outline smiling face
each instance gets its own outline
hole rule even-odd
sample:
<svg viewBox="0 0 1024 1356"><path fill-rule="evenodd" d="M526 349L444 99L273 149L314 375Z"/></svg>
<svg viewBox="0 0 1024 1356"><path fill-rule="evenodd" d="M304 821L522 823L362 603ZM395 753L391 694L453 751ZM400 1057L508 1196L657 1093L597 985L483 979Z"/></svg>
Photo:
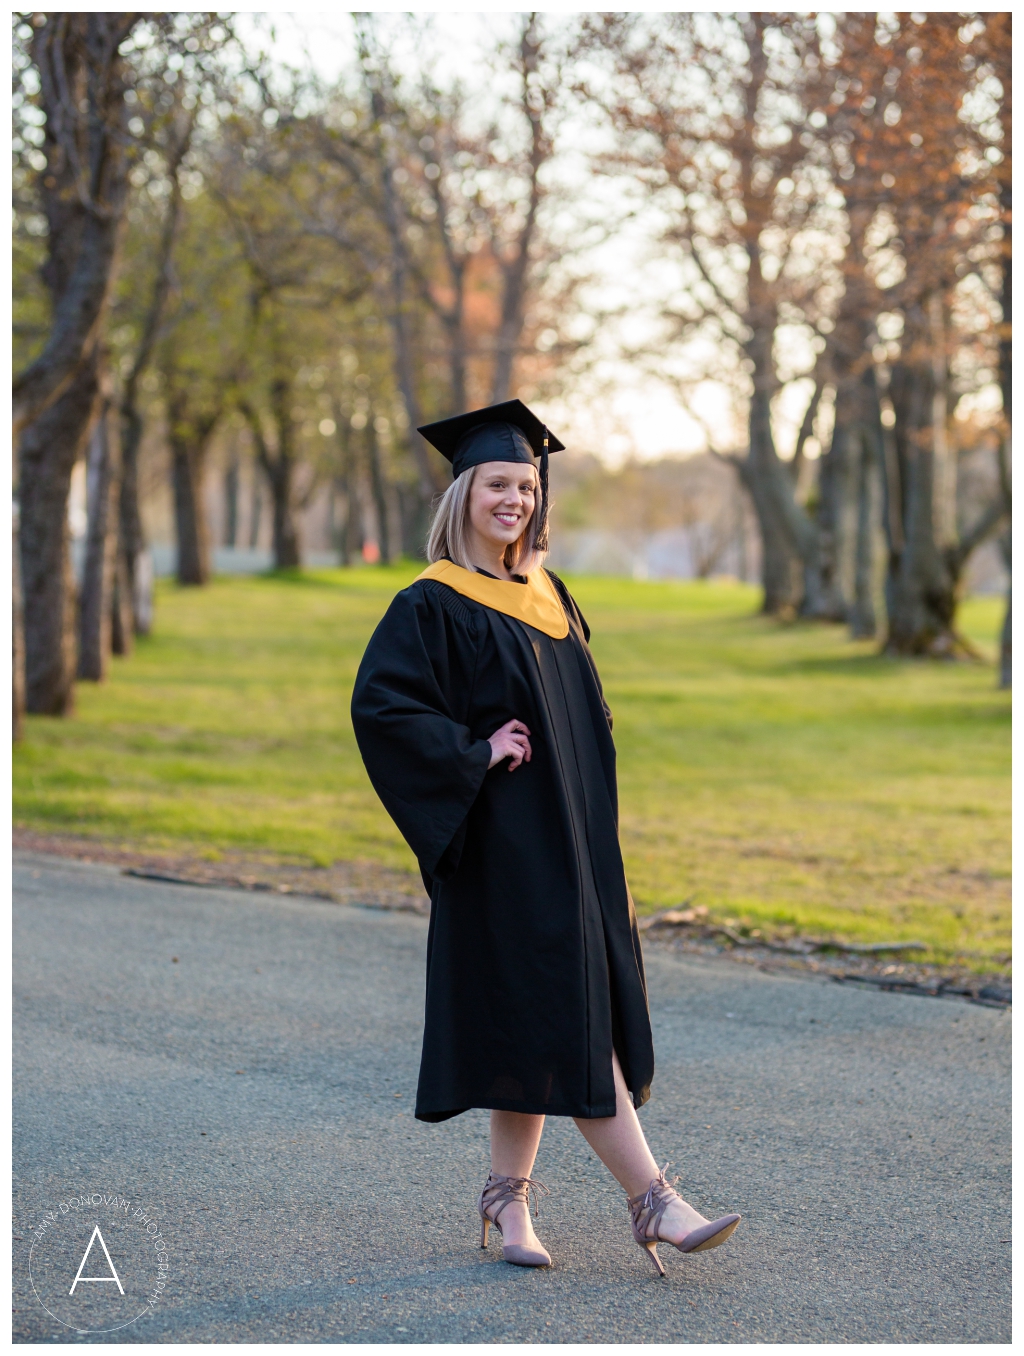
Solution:
<svg viewBox="0 0 1024 1356"><path fill-rule="evenodd" d="M491 550L504 549L517 541L525 530L535 510L538 480L536 469L531 464L492 462L478 465L470 490L468 518L470 528Z"/></svg>

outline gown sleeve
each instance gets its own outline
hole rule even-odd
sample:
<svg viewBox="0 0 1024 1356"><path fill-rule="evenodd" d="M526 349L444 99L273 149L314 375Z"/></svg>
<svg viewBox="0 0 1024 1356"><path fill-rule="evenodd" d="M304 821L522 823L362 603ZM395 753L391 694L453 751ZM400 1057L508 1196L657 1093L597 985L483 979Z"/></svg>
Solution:
<svg viewBox="0 0 1024 1356"><path fill-rule="evenodd" d="M457 868L465 832L466 817L481 788L492 753L489 742L472 736L467 720L480 638L479 618L461 606L446 606L437 589L414 585L396 596L372 637L361 662L354 687L351 710L355 736L372 785L419 862L428 890L432 879L446 880Z"/></svg>

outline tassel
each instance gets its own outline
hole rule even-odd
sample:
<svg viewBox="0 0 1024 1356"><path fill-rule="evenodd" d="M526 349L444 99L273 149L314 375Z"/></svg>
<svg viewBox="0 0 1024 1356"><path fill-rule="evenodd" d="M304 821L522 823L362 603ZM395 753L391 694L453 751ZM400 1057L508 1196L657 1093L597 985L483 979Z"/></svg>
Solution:
<svg viewBox="0 0 1024 1356"><path fill-rule="evenodd" d="M548 501L549 433L545 426L540 469L540 482L541 496L540 515L536 539L536 549L545 553L548 549Z"/></svg>

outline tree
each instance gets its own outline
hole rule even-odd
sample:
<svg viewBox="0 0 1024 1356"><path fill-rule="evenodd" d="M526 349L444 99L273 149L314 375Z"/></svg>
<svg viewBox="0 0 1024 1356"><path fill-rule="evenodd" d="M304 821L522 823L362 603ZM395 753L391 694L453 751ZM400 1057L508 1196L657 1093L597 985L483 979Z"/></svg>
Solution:
<svg viewBox="0 0 1024 1356"><path fill-rule="evenodd" d="M114 602L113 648L120 653L130 646L132 630L145 631L151 615L151 599L144 596L144 580L140 573L144 548L138 485L138 460L146 410L139 391L154 357L174 285L173 259L186 188L195 192L197 175L189 163L196 135L217 136L217 119L213 107L224 86L224 53L232 49L231 21L222 15L200 13L167 15L156 31L142 30L135 41L137 77L127 96L133 115L130 125L144 150L129 175L134 191L128 212L128 239L124 257L124 284L115 296L112 317L121 380L120 407L122 466L118 528L120 538Z"/></svg>
<svg viewBox="0 0 1024 1356"><path fill-rule="evenodd" d="M821 367L833 391L833 427L830 442L819 463L817 520L819 532L824 613L836 620L848 619L854 639L873 638L877 628L874 603L874 547L879 514L879 472L884 456L881 398L874 348L878 343L877 318L885 303L870 263L870 239L880 205L880 169L869 149L880 132L885 135L884 101L865 91L865 69L878 61L875 14L844 14L835 37L836 48L827 100L813 115L831 152L831 176L841 192L845 211L846 244L841 264L842 287L832 331L827 337ZM844 587L846 505L851 497L856 504L852 597Z"/></svg>
<svg viewBox="0 0 1024 1356"><path fill-rule="evenodd" d="M565 97L567 49L545 33L538 14L519 16L515 38L498 44L493 55L494 85L504 91L484 124L460 81L443 90L424 73L417 88L406 87L390 66L386 49L371 27L364 31L363 66L374 121L393 130L385 139L392 147L397 169L391 178L392 215L401 222L411 287L439 324L448 352L449 377L441 413L462 411L473 398L491 404L508 398L531 302L536 295L542 272L559 253L543 220L543 206L552 194L543 174L555 151L556 131ZM385 197L382 221L390 219Z"/></svg>
<svg viewBox="0 0 1024 1356"><path fill-rule="evenodd" d="M957 520L955 454L947 425L956 397L966 389L967 352L984 344L985 308L969 290L988 266L995 205L980 127L964 101L977 60L967 50L983 23L956 15L914 16L842 15L834 25L820 16L685 16L655 26L630 16L604 16L590 25L595 45L614 56L616 79L602 99L624 141L610 167L638 177L669 222L661 241L667 258L681 265L678 301L662 310L677 356L676 379L684 394L698 390L723 367L735 374L732 397L747 407L747 452L735 463L754 501L763 538L764 609L850 622L856 635L873 634L873 545L879 496L889 545L887 646L896 653L953 652L962 647L953 626L959 580L969 553L1006 517L1008 495L970 523ZM811 376L814 388L790 467L783 466L774 447L771 406L786 379ZM817 404L826 391L835 414L832 441L820 459L813 503L803 507L794 492ZM817 360L799 370L788 353L800 333ZM851 498L856 506L852 543L849 528ZM852 555L852 593L844 579Z"/></svg>
<svg viewBox="0 0 1024 1356"><path fill-rule="evenodd" d="M51 326L41 353L14 378L15 431L40 415L68 387L95 343L108 297L126 188L125 112L126 66L120 48L140 16L134 13L41 14L33 16L29 51L39 82L38 104L45 116L40 195L48 223L50 245L46 281L53 299Z"/></svg>
<svg viewBox="0 0 1024 1356"><path fill-rule="evenodd" d="M813 115L830 83L815 16L751 14L747 16L683 14L651 22L624 15L604 16L590 27L595 46L613 56L615 68L610 88L599 97L624 142L608 168L634 176L668 221L660 242L664 255L679 265L681 285L662 309L665 342L691 355L679 384L685 394L719 377L723 369L736 374L731 395L746 407L746 455L732 459L754 503L761 531L765 612L780 613L801 605L809 615L823 615L819 532L794 496L794 482L776 451L771 407L785 381L806 375L786 360L777 343L782 326L802 332L812 366L825 341L815 328L822 316L829 322L835 255L830 228L835 216ZM664 371L664 346L658 346L657 365ZM714 354L709 363L692 354Z"/></svg>
<svg viewBox="0 0 1024 1356"><path fill-rule="evenodd" d="M886 648L892 653L950 655L969 649L956 632L955 616L960 578L969 555L1004 519L1006 506L1000 499L969 524L958 522L955 449L948 428L956 393L951 358L978 336L956 330L968 308L978 324L979 310L956 305L987 254L984 243L992 222L988 165L964 104L973 58L967 49L974 34L955 13L894 18L858 44L848 43L845 58L854 103L843 119L851 181L859 183L859 201L873 211L869 228L857 243L882 292L881 305L898 313L903 327L886 375L892 432L883 442L884 523L888 545Z"/></svg>
<svg viewBox="0 0 1024 1356"><path fill-rule="evenodd" d="M482 118L460 84L443 91L425 74L417 84L396 74L382 25L365 15L358 26L360 91L311 85L267 108L292 154L285 160L267 154L260 165L288 187L309 238L331 241L349 268L363 275L390 330L393 384L403 404L403 435L419 488L419 511L402 513L407 547L420 551L430 504L447 482L447 468L415 430L422 423L472 405L508 397L515 363L538 326L530 311L557 253L542 211L549 190L542 175L554 151L554 130L565 93L564 51L542 33L539 18L523 16L515 40L495 51L495 86L505 90Z"/></svg>
<svg viewBox="0 0 1024 1356"><path fill-rule="evenodd" d="M324 350L326 335L337 338L338 324L367 293L366 276L339 266L337 255L320 241L311 241L295 215L295 193L289 191L289 175L305 175L305 163L294 156L295 143L275 136L272 118L259 124L238 114L209 169L210 182L233 233L244 278L246 322L234 400L248 424L257 459L272 493L274 559L278 569L298 566L301 556L297 517L299 499L312 493L312 482L301 497L297 485L307 411L297 402L316 365L314 355Z"/></svg>
<svg viewBox="0 0 1024 1356"><path fill-rule="evenodd" d="M280 362L282 356L278 347L273 356L278 360L278 372L269 383L267 415L263 416L244 397L239 400L239 407L249 424L259 464L265 475L271 491L273 508L273 547L275 567L279 569L295 568L301 565L300 543L296 518L294 485L297 462L293 424L289 408L292 386L289 373ZM269 423L274 431L268 437L265 426Z"/></svg>
<svg viewBox="0 0 1024 1356"><path fill-rule="evenodd" d="M325 445L324 474L330 477L332 512L339 555L344 565L372 541L378 545L380 562L385 565L404 551L410 555L419 554L423 542L417 538L420 502L414 471L402 445L404 407L393 385L393 372L386 343L376 342L356 325L349 325L336 363L326 362L310 376L320 392L314 416L329 411L328 422L320 424L321 430L332 428L332 440Z"/></svg>
<svg viewBox="0 0 1024 1356"><path fill-rule="evenodd" d="M72 709L75 666L74 586L68 554L66 508L72 468L84 446L94 417L102 358L102 324L109 297L126 194L128 163L125 94L129 77L121 47L139 18L138 14L47 14L34 15L29 51L38 80L38 106L44 116L42 157L34 189L46 223L47 255L43 275L51 300L50 328L41 351L14 380L15 426L20 432L19 463L20 535L25 637L26 708L34 713L64 715Z"/></svg>
<svg viewBox="0 0 1024 1356"><path fill-rule="evenodd" d="M140 322L136 349L130 357L119 404L121 463L118 515L119 537L119 573L115 578L115 606L113 646L116 653L127 653L132 632L141 633L148 629L150 609L139 606L139 561L145 548L138 489L138 457L145 423L140 405L140 382L151 364L172 283L172 258L182 207L181 168L191 142L195 108L187 109L171 94L172 115L167 119L165 162L166 205L156 235L153 283ZM130 614L130 629L121 619L122 608ZM132 282L137 282L137 272L133 272Z"/></svg>
<svg viewBox="0 0 1024 1356"><path fill-rule="evenodd" d="M605 19L599 37L617 56L617 75L632 81L626 93L618 84L609 101L614 123L632 140L632 153L620 164L634 172L669 219L661 244L667 256L680 262L682 287L663 311L669 342L714 354L710 362L689 362L689 391L711 380L725 385L738 405L746 405L746 455L733 458L761 524L764 612L831 616L829 598L823 585L821 533L795 497L795 481L777 454L772 407L785 382L814 375L814 404L821 393L818 365L837 292L834 199L813 116L830 79L816 16L750 14L746 19L723 15L681 15L658 27L651 39L637 20ZM806 358L802 369L788 356L798 335ZM812 430L804 419L803 443Z"/></svg>
<svg viewBox="0 0 1024 1356"><path fill-rule="evenodd" d="M538 254L546 254L551 263L551 241L540 241L542 208L549 191L542 175L555 150L554 130L564 95L566 68L565 54L544 33L538 13L523 15L516 40L504 45L502 53L517 83L516 96L508 102L525 134L489 138L487 171L493 180L501 176L499 192L484 196L490 250L501 276L500 319L494 339L494 363L489 403L505 401L511 392L514 364L519 354L529 301L538 284ZM495 145L502 148L501 158L495 152Z"/></svg>
<svg viewBox="0 0 1024 1356"><path fill-rule="evenodd" d="M22 613L22 595L20 575L20 547L18 538L17 521L15 517L12 535L12 739L15 743L22 738L24 729L25 699L24 635Z"/></svg>
<svg viewBox="0 0 1024 1356"><path fill-rule="evenodd" d="M1012 15L1009 11L985 13L984 32L978 37L979 63L975 73L978 84L993 76L998 83L998 118L989 130L995 138L986 149L998 195L1001 238L999 251L998 294L1000 314L998 336L998 375L1002 401L1003 422L999 455L1000 483L1007 514L1011 513L1010 457L1012 418L1012 32ZM1012 588L1008 581L1005 612L1000 642L1000 687L1010 689L1012 682ZM1011 565L1010 534L1008 530L999 540L1008 575L1012 575Z"/></svg>
<svg viewBox="0 0 1024 1356"><path fill-rule="evenodd" d="M279 181L286 177L307 238L330 241L341 253L345 266L366 281L390 330L395 385L400 392L405 409L410 451L417 469L420 497L425 510L444 486L444 475L437 457L416 429L425 422L415 330L417 322L410 245L398 184L409 173L399 162L394 122L386 100L386 73L378 73L371 32L360 33L360 67L367 104L364 126L351 133L358 116L349 108L335 121L329 112L301 119L290 113L283 121L282 133L305 148L305 175L298 179L266 156L260 166Z"/></svg>
<svg viewBox="0 0 1024 1356"><path fill-rule="evenodd" d="M118 534L115 527L119 499L121 463L118 427L109 391L101 394L99 411L92 427L87 456L88 520L84 566L78 613L78 678L100 681L106 676L113 622L112 602L117 561Z"/></svg>
<svg viewBox="0 0 1024 1356"><path fill-rule="evenodd" d="M28 708L56 714L70 710L74 657L74 589L67 557L66 503L72 467L85 446L102 404L114 398L117 374L108 361L108 319L124 229L129 188L143 164L149 166L168 124L190 109L197 67L228 35L214 15L132 14L38 14L16 31L27 46L16 103L19 121L15 150L20 159L18 208L32 233L36 210L44 224L47 256L42 272L51 299L44 334L33 356L15 380L15 423L22 430L20 480ZM123 484L122 514L106 514L104 532L116 542L121 515L130 551L113 570L87 564L81 600L81 637L87 649L108 645L113 630L123 650L130 642L130 625L124 621L139 535L137 506L133 508L135 430L131 414L137 380L147 362L162 301L158 283L135 364L128 360L127 475L115 461L121 442L116 430L94 442L94 452L106 460L100 477L105 485ZM106 658L83 656L82 675L102 672ZM98 559L108 559L109 543L92 540Z"/></svg>
<svg viewBox="0 0 1024 1356"><path fill-rule="evenodd" d="M204 490L208 458L215 430L230 404L245 361L249 327L246 264L227 218L210 191L201 191L182 204L162 324L154 343L154 360L161 376L174 501L178 583L202 586L210 574L209 530L205 515Z"/></svg>

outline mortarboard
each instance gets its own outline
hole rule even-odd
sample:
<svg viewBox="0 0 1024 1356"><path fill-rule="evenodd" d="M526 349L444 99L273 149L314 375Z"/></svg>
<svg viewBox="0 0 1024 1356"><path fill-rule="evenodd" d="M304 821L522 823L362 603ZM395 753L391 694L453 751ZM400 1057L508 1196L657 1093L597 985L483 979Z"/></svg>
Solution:
<svg viewBox="0 0 1024 1356"><path fill-rule="evenodd" d="M545 451L563 450L564 444L548 431L539 418L521 400L515 399L422 426L418 430L453 466L453 474L457 476L470 467L490 461L531 462L533 456L541 457Z"/></svg>
<svg viewBox="0 0 1024 1356"><path fill-rule="evenodd" d="M547 549L548 472L548 453L564 449L564 445L521 400L514 399L419 427L418 432L452 464L455 476L476 465L494 461L533 464L534 455L541 458L539 475L542 495L537 538L538 549Z"/></svg>

